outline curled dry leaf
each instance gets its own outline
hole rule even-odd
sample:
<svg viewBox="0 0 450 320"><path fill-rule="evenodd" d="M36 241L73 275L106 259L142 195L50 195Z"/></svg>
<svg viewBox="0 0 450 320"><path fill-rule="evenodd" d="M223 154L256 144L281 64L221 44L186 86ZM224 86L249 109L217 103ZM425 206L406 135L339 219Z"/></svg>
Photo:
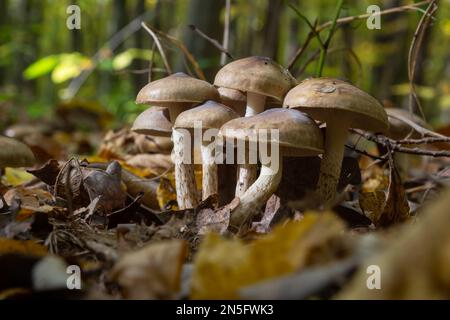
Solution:
<svg viewBox="0 0 450 320"><path fill-rule="evenodd" d="M238 239L226 240L215 234L208 234L203 241L195 258L193 275L192 279L191 296L195 299L217 299L238 298L238 290L245 286L297 271L307 266L324 263L331 261L342 253L343 243L342 233L345 228L343 222L332 213L328 212L322 213L310 212L305 214L302 220L288 223L283 226L278 226L270 233L248 244Z"/></svg>
<svg viewBox="0 0 450 320"><path fill-rule="evenodd" d="M124 207L125 204L126 194L121 185L121 167L119 163L113 160L107 167L106 171L98 170L91 170L84 175L83 182L86 189L89 195L90 200L92 201L99 196L100 198L96 209L104 213L108 213L116 209Z"/></svg>
<svg viewBox="0 0 450 320"><path fill-rule="evenodd" d="M125 254L115 265L111 273L111 279L117 282L120 286L123 297L127 299L174 299L180 288L180 279L182 267L187 253L187 244L182 240L171 240L150 244L134 252Z"/></svg>
<svg viewBox="0 0 450 320"><path fill-rule="evenodd" d="M389 162L389 176L382 175L378 175L374 178L367 180L363 186L359 201L360 206L364 213L376 226L387 227L393 224L407 220L410 215L410 210L405 190L401 181L400 176L391 159Z"/></svg>
<svg viewBox="0 0 450 320"><path fill-rule="evenodd" d="M439 197L418 214L418 221L414 224L406 224L399 228L396 235L381 253L368 259L346 289L336 297L340 299L450 299L450 234L449 230L450 220L449 208L450 204L450 189L446 189ZM369 290L366 284L368 278L367 269L368 265L377 265L380 269L381 290Z"/></svg>
<svg viewBox="0 0 450 320"><path fill-rule="evenodd" d="M230 203L222 207L217 209L205 208L200 210L197 215L196 220L196 225L198 229L198 234L201 235L205 234L209 232L215 232L219 234L223 234L227 231L229 224L230 215L231 211L235 209L239 204L239 198L234 198Z"/></svg>

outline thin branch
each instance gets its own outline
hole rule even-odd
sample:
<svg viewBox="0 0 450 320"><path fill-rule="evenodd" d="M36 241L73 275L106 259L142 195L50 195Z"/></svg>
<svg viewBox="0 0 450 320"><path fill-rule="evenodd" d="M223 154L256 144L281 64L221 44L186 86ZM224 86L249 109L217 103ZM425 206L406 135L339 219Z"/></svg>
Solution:
<svg viewBox="0 0 450 320"><path fill-rule="evenodd" d="M381 135L375 135L365 132L359 130L351 129L351 131L360 135L361 135L368 140L378 143L386 147L390 147L394 151L404 153L420 155L436 157L450 157L450 151L442 150L433 151L429 150L426 150L418 148L412 148L402 147L401 145L397 144L395 140L386 137Z"/></svg>
<svg viewBox="0 0 450 320"><path fill-rule="evenodd" d="M153 42L152 47L151 56L149 61L148 76L148 82L150 83L152 81L153 65L154 61L154 57L156 42Z"/></svg>
<svg viewBox="0 0 450 320"><path fill-rule="evenodd" d="M430 18L438 8L435 5L436 0L431 1L424 14L421 18L413 36L409 50L408 57L408 76L410 85L409 106L410 112L413 113L413 98L416 103L422 118L425 119L425 117L422 106L416 92L414 80L415 76L417 57L420 51L420 47L422 43L425 32L430 22L429 16Z"/></svg>
<svg viewBox="0 0 450 320"><path fill-rule="evenodd" d="M203 80L207 80L203 72L198 63L195 59L192 54L185 46L181 41L174 37L170 35L151 27L148 27L151 29L157 34L162 37L171 42L176 46L182 51L184 55L193 66L197 77Z"/></svg>
<svg viewBox="0 0 450 320"><path fill-rule="evenodd" d="M396 140L395 142L398 144L407 144L411 145L416 144L424 144L443 143L450 143L450 137L441 137L443 138L437 137L428 137L430 138L414 139L408 139Z"/></svg>
<svg viewBox="0 0 450 320"><path fill-rule="evenodd" d="M229 40L230 18L231 16L231 0L226 0L225 12L224 29L222 47L228 52ZM226 60L227 54L226 52L222 52L220 62L221 66L225 65L227 61Z"/></svg>
<svg viewBox="0 0 450 320"><path fill-rule="evenodd" d="M387 160L387 157L385 156L378 156L371 154L366 151L358 149L355 145L347 144L345 144L346 147L358 153L369 157L376 160L385 161Z"/></svg>
<svg viewBox="0 0 450 320"><path fill-rule="evenodd" d="M292 3L289 3L288 6L305 22L309 28L313 35L317 40L318 41L321 48L324 49L325 49L324 43L323 42L320 36L317 32L315 28L315 26L313 26L307 18L307 17L302 14Z"/></svg>
<svg viewBox="0 0 450 320"><path fill-rule="evenodd" d="M189 28L211 44L227 56L228 58L233 59L234 59L232 55L216 40L208 36L198 28L194 25L189 25Z"/></svg>
<svg viewBox="0 0 450 320"><path fill-rule="evenodd" d="M167 59L167 58L157 35L144 23L146 22L141 22L141 26L150 34L154 41L159 51L161 57L163 61L165 67L168 73L168 74L172 74L172 71Z"/></svg>
<svg viewBox="0 0 450 320"><path fill-rule="evenodd" d="M304 53L310 42L314 36L313 32L311 31L310 31L302 46L299 48L297 50L293 57L291 59L287 67L287 69L291 71L291 70L297 61L303 53ZM315 20L314 25L314 29L317 25L317 20Z"/></svg>
<svg viewBox="0 0 450 320"><path fill-rule="evenodd" d="M418 8L431 2L428 0L412 4L383 10L375 14L371 13L345 17L341 18L336 21L337 26L344 24L350 23L357 20L362 20L375 15L379 16L408 11L408 10L424 12L424 9ZM294 56L290 61L287 68L290 70L298 59L303 53L306 49L310 41L314 37L313 33L310 31L304 43L296 52ZM315 32L319 33L331 26L333 21L328 21L319 26L315 28ZM436 18L432 17L430 18L434 20Z"/></svg>

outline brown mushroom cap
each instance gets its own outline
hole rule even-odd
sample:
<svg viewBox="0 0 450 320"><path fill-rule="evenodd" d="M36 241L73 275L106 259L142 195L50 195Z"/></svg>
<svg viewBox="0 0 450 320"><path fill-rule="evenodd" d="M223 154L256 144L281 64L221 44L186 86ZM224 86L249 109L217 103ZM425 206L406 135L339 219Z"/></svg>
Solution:
<svg viewBox="0 0 450 320"><path fill-rule="evenodd" d="M308 114L313 118L324 122L333 121L348 121L351 127L378 132L382 132L388 130L388 121L386 113L380 102L376 99L360 89L342 80L329 78L312 78L303 81L293 89L289 91L285 98L283 105L286 108L297 109Z"/></svg>
<svg viewBox="0 0 450 320"><path fill-rule="evenodd" d="M23 143L17 140L8 137L0 136L0 168L9 167L28 167L33 165L36 161L33 153L29 147Z"/></svg>
<svg viewBox="0 0 450 320"><path fill-rule="evenodd" d="M172 129L172 124L169 120L169 113L168 108L164 107L150 107L139 115L135 120L131 129L134 132L141 134L158 136L162 136L166 137L171 135Z"/></svg>
<svg viewBox="0 0 450 320"><path fill-rule="evenodd" d="M406 110L397 108L385 108L386 112L388 116L389 125L389 129L385 136L397 140L404 139L411 134L410 138L420 138L420 134L406 122L400 118L405 118L417 124L422 127L429 129L432 128L422 118Z"/></svg>
<svg viewBox="0 0 450 320"><path fill-rule="evenodd" d="M175 103L180 104L186 104L186 107L208 100L213 100L220 101L219 93L215 87L208 82L191 77L181 72L179 72L158 80L149 83L140 90L136 99L136 103L143 104L152 104L158 106L164 106L169 107Z"/></svg>
<svg viewBox="0 0 450 320"><path fill-rule="evenodd" d="M177 118L174 125L175 128L179 128L194 129L196 122L201 121L202 129L208 129L213 128L218 129L225 123L231 120L240 117L234 110L229 107L217 102L210 100L200 105L185 111L180 114Z"/></svg>
<svg viewBox="0 0 450 320"><path fill-rule="evenodd" d="M224 66L216 75L214 85L218 86L247 92L251 92L271 97L277 100L281 101L286 93L296 84L296 80L289 72L289 71L271 59L266 57L253 56L234 61Z"/></svg>
<svg viewBox="0 0 450 320"><path fill-rule="evenodd" d="M258 130L263 129L279 129L279 142L282 155L299 156L304 156L315 155L323 153L323 137L321 131L315 122L307 115L296 110L277 108L273 108L251 117L239 118L229 121L221 127L219 134L226 138L248 141L248 136L253 133L258 135ZM267 141L259 141L269 143L273 142L269 130ZM242 129L248 133L243 135L236 129ZM236 131L228 129L235 129Z"/></svg>

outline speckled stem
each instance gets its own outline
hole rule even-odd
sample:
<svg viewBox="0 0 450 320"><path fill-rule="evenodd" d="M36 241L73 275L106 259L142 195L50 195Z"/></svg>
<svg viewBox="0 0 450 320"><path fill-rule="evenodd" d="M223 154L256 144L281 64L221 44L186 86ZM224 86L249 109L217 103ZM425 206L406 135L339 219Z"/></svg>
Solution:
<svg viewBox="0 0 450 320"><path fill-rule="evenodd" d="M175 177L178 208L183 209L196 208L199 203L194 171L194 164L183 163L184 153L184 140L185 138L182 131L173 128L172 134L172 138L174 146L172 155L175 166Z"/></svg>
<svg viewBox="0 0 450 320"><path fill-rule="evenodd" d="M242 196L249 187L253 184L257 177L257 164L238 164L238 170L237 168L238 176L237 183L236 185L235 196L238 197ZM245 117L253 116L260 113L264 111L266 96L250 92L247 92L247 103Z"/></svg>
<svg viewBox="0 0 450 320"><path fill-rule="evenodd" d="M201 146L202 164L202 198L203 200L207 199L210 195L218 194L218 176L217 165L215 161L215 143L209 143L203 142Z"/></svg>
<svg viewBox="0 0 450 320"><path fill-rule="evenodd" d="M348 137L348 127L346 123L342 121L339 123L333 123L331 121L327 123L326 133L325 150L321 163L320 172L318 183L318 192L324 202L329 202L335 199L336 193L340 175L346 141ZM336 122L340 122L340 119L336 119Z"/></svg>
<svg viewBox="0 0 450 320"><path fill-rule="evenodd" d="M256 214L260 211L270 197L276 190L282 178L282 161L280 161L279 167L275 171L270 166L262 164L261 168L261 172L258 178L240 198L240 204L232 213L230 220L230 227L238 229L245 222L250 220Z"/></svg>

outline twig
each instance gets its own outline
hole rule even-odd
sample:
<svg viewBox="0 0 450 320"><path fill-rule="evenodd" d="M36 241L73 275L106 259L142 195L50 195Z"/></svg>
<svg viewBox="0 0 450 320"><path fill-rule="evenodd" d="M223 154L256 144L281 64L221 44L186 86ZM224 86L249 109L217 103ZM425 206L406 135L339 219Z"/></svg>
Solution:
<svg viewBox="0 0 450 320"><path fill-rule="evenodd" d="M409 10L413 10L417 11L418 10L422 12L424 11L418 8L422 6L430 3L430 0L420 2L416 3L388 9L375 13L371 13L345 17L341 18L336 21L337 25L340 25L353 22L354 21L368 18L372 16L378 16L402 12ZM333 21L329 21L319 26L316 30L318 33L331 26Z"/></svg>
<svg viewBox="0 0 450 320"><path fill-rule="evenodd" d="M190 52L181 41L174 37L170 35L153 28L149 26L150 30L151 29L158 35L173 43L176 46L182 51L184 55L194 67L195 72L198 78L203 79L201 80L206 80L206 78L203 72L198 63Z"/></svg>
<svg viewBox="0 0 450 320"><path fill-rule="evenodd" d="M363 14L354 16L350 16L341 18L336 21L337 26L353 22L353 21L365 19L374 15L378 15L380 16L412 10L423 12L425 11L419 7L430 3L430 0L426 0L428 1L423 1L409 5L402 6L394 8L387 9L375 14L370 13L368 14ZM310 41L314 36L312 32L310 31L303 45L299 48L291 59L287 67L290 71L298 59L303 53L306 49ZM315 30L318 34L331 26L333 21L328 21L319 26ZM434 17L431 18L434 20Z"/></svg>
<svg viewBox="0 0 450 320"><path fill-rule="evenodd" d="M358 134L362 136L368 140L378 143L386 147L390 147L394 151L402 153L421 155L436 157L450 157L450 151L440 150L436 151L426 150L418 148L411 148L403 147L394 140L380 135L373 135L369 133L365 132L361 132L360 130L351 129L351 131Z"/></svg>
<svg viewBox="0 0 450 320"><path fill-rule="evenodd" d="M66 197L67 205L69 216L72 216L73 214L73 195L71 185L71 181L70 176L71 178L71 172L73 168L71 162L69 162L68 165L66 177L65 186L65 193Z"/></svg>
<svg viewBox="0 0 450 320"><path fill-rule="evenodd" d="M378 156L371 154L366 151L358 149L355 145L346 144L345 146L350 149L356 152L369 157L373 159L384 161L388 160L386 156Z"/></svg>
<svg viewBox="0 0 450 320"><path fill-rule="evenodd" d="M148 74L148 82L150 83L152 80L153 67L154 59L154 54L155 50L156 42L153 42L152 47L151 55L149 63Z"/></svg>
<svg viewBox="0 0 450 320"><path fill-rule="evenodd" d="M140 24L144 19L153 17L153 12L148 11L143 14L137 17L110 38L95 54L91 59L92 64L91 68L83 70L76 78L72 79L68 86L64 91L64 99L72 99L77 93L80 89L83 84L95 69L99 63L104 57L104 53L105 48L109 49L112 52L123 42L128 38L135 32L140 29Z"/></svg>
<svg viewBox="0 0 450 320"><path fill-rule="evenodd" d="M228 58L233 59L234 59L232 55L216 40L208 36L198 28L194 25L190 24L192 25L189 25L189 28L204 39L206 40L215 47L227 56Z"/></svg>
<svg viewBox="0 0 450 320"><path fill-rule="evenodd" d="M408 139L396 140L395 142L398 144L411 144L409 145L416 144L426 144L439 143L446 142L450 143L450 137L428 137L430 138L414 139Z"/></svg>
<svg viewBox="0 0 450 320"><path fill-rule="evenodd" d="M317 32L315 28L309 21L306 16L305 16L291 3L289 3L288 6L305 22L309 28L312 33L313 36L316 37L317 41L318 41L321 48L324 49L326 49L325 48L324 44L320 36Z"/></svg>
<svg viewBox="0 0 450 320"><path fill-rule="evenodd" d="M172 70L171 69L164 51L158 37L157 36L145 23L146 22L141 22L141 26L150 34L154 41L159 51L161 57L163 61L164 65L166 69L169 74L172 74Z"/></svg>
<svg viewBox="0 0 450 320"><path fill-rule="evenodd" d="M413 36L409 50L408 57L408 75L410 87L409 104L409 108L411 113L413 113L413 98L416 103L419 111L423 119L425 119L425 117L422 106L416 92L414 80L415 76L417 57L420 51L420 47L422 43L425 32L428 26L430 21L429 17L433 15L437 8L435 5L436 0L432 0L426 10L424 14L421 18Z"/></svg>
<svg viewBox="0 0 450 320"><path fill-rule="evenodd" d="M231 14L231 0L226 0L225 11L224 29L222 47L228 52L229 40L230 18ZM221 56L220 65L222 66L226 64L226 60L227 54L226 52L222 52Z"/></svg>

